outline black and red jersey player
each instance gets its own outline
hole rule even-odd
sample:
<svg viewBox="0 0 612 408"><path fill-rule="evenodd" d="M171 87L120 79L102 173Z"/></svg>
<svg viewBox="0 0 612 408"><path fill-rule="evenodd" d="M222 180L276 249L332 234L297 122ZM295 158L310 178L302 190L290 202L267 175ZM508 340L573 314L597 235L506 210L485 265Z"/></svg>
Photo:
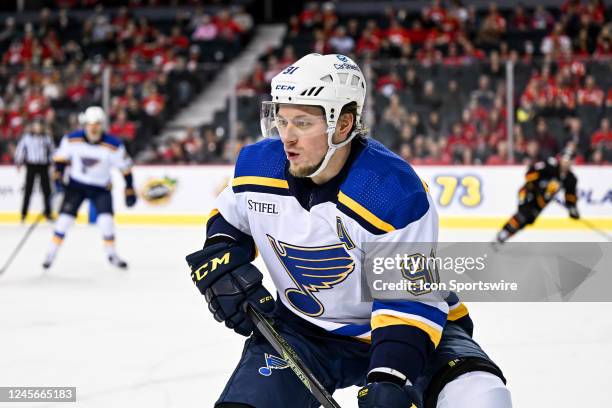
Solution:
<svg viewBox="0 0 612 408"><path fill-rule="evenodd" d="M532 224L543 210L559 191L563 188L565 195L565 205L569 212L569 216L574 219L579 219L579 213L577 207L577 197L576 192L577 178L571 170L573 153L573 147L567 147L559 160L552 158L532 164L529 168L525 177L526 181L519 191L519 204L517 213L510 218L496 236L497 243L503 243L526 226Z"/></svg>

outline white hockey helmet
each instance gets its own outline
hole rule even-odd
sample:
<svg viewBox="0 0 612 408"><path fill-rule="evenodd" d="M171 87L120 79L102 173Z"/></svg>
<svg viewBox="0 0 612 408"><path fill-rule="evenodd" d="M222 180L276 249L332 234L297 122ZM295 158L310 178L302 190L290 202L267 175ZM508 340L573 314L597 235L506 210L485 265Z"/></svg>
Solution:
<svg viewBox="0 0 612 408"><path fill-rule="evenodd" d="M327 121L328 150L319 168L308 177L314 177L324 170L336 149L348 144L356 136L362 133L361 116L364 104L366 92L366 83L365 78L357 64L345 55L335 54L324 55L313 53L303 57L274 77L271 83L271 101L263 102L260 119L263 137L278 137L279 133L276 127L276 115L279 104L313 105L322 107ZM335 144L332 139L336 128L337 120L343 107L352 102L356 104L356 117L353 131L345 141Z"/></svg>
<svg viewBox="0 0 612 408"><path fill-rule="evenodd" d="M107 119L106 115L104 111L101 107L97 106L91 106L86 109L83 113L79 114L79 123L83 126L90 123L97 123L95 122L101 123L103 128L106 129L107 125Z"/></svg>

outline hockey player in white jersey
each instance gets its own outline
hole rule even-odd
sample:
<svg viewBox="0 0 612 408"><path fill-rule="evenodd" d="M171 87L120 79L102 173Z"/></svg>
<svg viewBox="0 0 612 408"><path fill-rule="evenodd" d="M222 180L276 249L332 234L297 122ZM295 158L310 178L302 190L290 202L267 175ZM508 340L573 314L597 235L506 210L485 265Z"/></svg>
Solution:
<svg viewBox="0 0 612 408"><path fill-rule="evenodd" d="M85 199L89 199L95 207L97 214L97 223L102 233L107 257L111 264L120 268L127 268L127 263L118 256L115 247L115 238L111 189L111 168L117 168L123 173L125 181L125 200L128 208L136 204L136 196L133 185L132 164L123 144L119 139L106 133L107 118L102 108L93 106L86 109L78 118L84 129L65 135L53 157L56 169L54 176L57 190L65 190L59 216L56 222L51 244L43 264L45 270L51 266L68 229L73 225L80 206ZM68 183L64 186L64 170L68 166Z"/></svg>
<svg viewBox="0 0 612 408"><path fill-rule="evenodd" d="M233 181L220 195L208 221L204 248L187 256L193 280L217 320L241 335L248 336L240 361L215 406L220 407L316 407L320 405L288 367L246 317L242 306L247 302L274 319L275 327L329 392L354 385L362 387L357 396L359 408L453 407L506 408L512 405L502 372L471 337L473 327L465 305L454 295L440 302L361 300L361 291L365 242L437 242L438 216L426 187L408 164L373 139L366 138L361 116L366 94L365 79L359 67L348 56L309 54L277 75L272 82L272 101L263 103L261 118L264 140L244 148L237 159ZM263 274L251 263L259 252L279 294L276 301L262 284Z"/></svg>

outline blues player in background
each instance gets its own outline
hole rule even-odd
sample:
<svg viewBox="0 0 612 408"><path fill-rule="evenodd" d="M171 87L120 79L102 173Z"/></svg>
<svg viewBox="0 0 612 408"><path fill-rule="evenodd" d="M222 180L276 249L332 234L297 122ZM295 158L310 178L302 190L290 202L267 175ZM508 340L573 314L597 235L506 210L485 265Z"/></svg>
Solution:
<svg viewBox="0 0 612 408"><path fill-rule="evenodd" d="M359 67L346 56L309 54L272 79L272 101L263 103L261 117L264 140L241 149L232 183L220 195L208 221L204 248L187 256L194 281L217 320L247 338L242 357L215 406L220 407L318 407L318 403L262 336L254 331L241 306L247 302L273 318L278 329L329 392L354 385L362 387L357 396L359 408L437 407L442 408L511 407L511 398L501 371L471 338L473 325L464 304L454 295L441 302L393 301L361 302L361 280L364 243L437 242L438 216L426 187L407 163L374 140L366 138L361 116L366 94L365 79ZM251 263L259 252L279 293L276 302L262 284L263 274Z"/></svg>
<svg viewBox="0 0 612 408"><path fill-rule="evenodd" d="M56 169L54 176L57 191L65 190L59 216L56 222L51 244L43 264L45 270L51 266L68 229L73 225L79 208L85 199L89 199L95 207L97 214L97 223L102 233L108 260L113 265L120 268L127 268L127 263L118 256L115 247L115 237L111 188L111 168L118 168L123 174L125 181L125 201L129 208L137 202L133 185L132 164L123 144L119 139L106 133L107 118L102 108L93 106L86 109L79 117L79 122L85 128L64 136L53 158ZM68 183L64 186L64 170L68 166Z"/></svg>

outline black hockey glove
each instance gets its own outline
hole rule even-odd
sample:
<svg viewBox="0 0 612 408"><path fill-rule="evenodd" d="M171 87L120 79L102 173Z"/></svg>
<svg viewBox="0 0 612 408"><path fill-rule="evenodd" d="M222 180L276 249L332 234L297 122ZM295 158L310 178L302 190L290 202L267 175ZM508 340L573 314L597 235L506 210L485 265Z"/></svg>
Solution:
<svg viewBox="0 0 612 408"><path fill-rule="evenodd" d="M131 207L135 205L137 200L137 197L133 188L126 188L125 191L125 202L127 207Z"/></svg>
<svg viewBox="0 0 612 408"><path fill-rule="evenodd" d="M249 253L242 247L236 244L224 242L220 242L208 246L201 250L187 256L186 259L192 271L191 276L194 283L204 296L215 319L220 322L224 322L227 327L244 336L249 336L253 330L253 325L246 315L243 307L245 303L249 303L262 313L268 314L274 311L274 298L262 285L263 275L255 266L250 263L251 258Z"/></svg>
<svg viewBox="0 0 612 408"><path fill-rule="evenodd" d="M570 206L569 208L568 206L569 215L572 219L576 219L576 220L580 218L580 216L576 206Z"/></svg>
<svg viewBox="0 0 612 408"><path fill-rule="evenodd" d="M409 386L402 387L392 382L374 382L360 389L358 393L358 408L418 408L417 404L418 398L413 387Z"/></svg>

